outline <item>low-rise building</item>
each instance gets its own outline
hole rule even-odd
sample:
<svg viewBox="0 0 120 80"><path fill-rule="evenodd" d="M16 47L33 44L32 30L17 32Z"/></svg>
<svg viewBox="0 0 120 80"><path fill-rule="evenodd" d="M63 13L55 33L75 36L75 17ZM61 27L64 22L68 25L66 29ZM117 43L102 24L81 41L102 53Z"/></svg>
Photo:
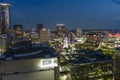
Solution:
<svg viewBox="0 0 120 80"><path fill-rule="evenodd" d="M114 67L114 61L111 56L106 55L102 54L102 52L101 51L87 50L75 50L77 51L66 52L62 52L61 54L62 56L65 60L65 62L68 62L63 66L60 67L60 72L66 72L66 68L67 68L67 72L66 76L72 80L100 80L98 79L105 80L103 79L108 80L108 79L113 80L114 78L114 71L115 67L114 69L115 65ZM65 66L65 70L63 67Z"/></svg>
<svg viewBox="0 0 120 80"><path fill-rule="evenodd" d="M12 49L5 52L4 54L0 55L0 80L57 80L59 79L59 75L58 60L58 55L54 49L48 46L44 45L34 45L36 44L33 45L28 47L22 46L12 47Z"/></svg>

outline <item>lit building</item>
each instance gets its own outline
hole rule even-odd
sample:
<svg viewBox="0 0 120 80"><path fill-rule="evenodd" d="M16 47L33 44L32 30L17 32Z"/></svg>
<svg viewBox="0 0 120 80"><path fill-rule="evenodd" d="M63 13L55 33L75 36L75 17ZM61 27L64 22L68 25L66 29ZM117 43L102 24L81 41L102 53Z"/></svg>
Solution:
<svg viewBox="0 0 120 80"><path fill-rule="evenodd" d="M57 24L56 27L57 25L57 29L58 37L62 37L62 39L65 35L65 31L64 24Z"/></svg>
<svg viewBox="0 0 120 80"><path fill-rule="evenodd" d="M102 40L102 36L100 32L93 31L88 33L87 32L86 37L88 42L101 42Z"/></svg>
<svg viewBox="0 0 120 80"><path fill-rule="evenodd" d="M34 43L39 43L39 38L38 34L33 27L32 30L29 34L30 38L30 40Z"/></svg>
<svg viewBox="0 0 120 80"><path fill-rule="evenodd" d="M113 46L116 47L120 47L120 34L118 33L112 34L114 33L109 33L108 37L108 41L109 43L113 43Z"/></svg>
<svg viewBox="0 0 120 80"><path fill-rule="evenodd" d="M19 46L13 46L11 50L8 51L1 55L0 56L0 80L58 80L59 78L58 57L58 55L54 49L44 44L40 45L41 44L37 45L33 44L31 46L27 46L27 47L23 45L21 45L21 42ZM26 45L29 43L25 42Z"/></svg>
<svg viewBox="0 0 120 80"><path fill-rule="evenodd" d="M44 27L41 31L40 29L40 41L41 43L48 42L50 40L50 36L51 34L50 30L49 30L45 28Z"/></svg>
<svg viewBox="0 0 120 80"><path fill-rule="evenodd" d="M0 4L0 18L1 16L0 21L0 34L6 34L10 33L10 13L9 15L10 11L9 13L10 5L11 4L1 3Z"/></svg>
<svg viewBox="0 0 120 80"><path fill-rule="evenodd" d="M0 55L4 53L6 51L7 45L7 39L4 35L0 35Z"/></svg>
<svg viewBox="0 0 120 80"><path fill-rule="evenodd" d="M11 33L10 20L10 13L9 8L10 10L10 4L2 3L0 3L0 45L1 43L0 48L0 54L4 52L2 51L6 51L8 48L9 50L11 38Z"/></svg>
<svg viewBox="0 0 120 80"><path fill-rule="evenodd" d="M65 37L63 41L63 48L68 48L69 44L69 42L68 37Z"/></svg>
<svg viewBox="0 0 120 80"><path fill-rule="evenodd" d="M104 55L101 51L89 50L77 50L73 51L63 52L60 54L63 56L61 56L65 61L63 67L61 64L60 69L60 73L67 73L65 74L68 79L70 78L72 80L114 80L114 74L113 76L115 67L114 63L115 63L114 59L111 58L113 57L106 55Z"/></svg>
<svg viewBox="0 0 120 80"><path fill-rule="evenodd" d="M76 31L76 37L78 38L82 37L82 31L79 27Z"/></svg>
<svg viewBox="0 0 120 80"><path fill-rule="evenodd" d="M48 41L52 40L51 39L51 31L52 30L48 29Z"/></svg>
<svg viewBox="0 0 120 80"><path fill-rule="evenodd" d="M13 31L14 39L19 39L23 38L23 25L13 25Z"/></svg>

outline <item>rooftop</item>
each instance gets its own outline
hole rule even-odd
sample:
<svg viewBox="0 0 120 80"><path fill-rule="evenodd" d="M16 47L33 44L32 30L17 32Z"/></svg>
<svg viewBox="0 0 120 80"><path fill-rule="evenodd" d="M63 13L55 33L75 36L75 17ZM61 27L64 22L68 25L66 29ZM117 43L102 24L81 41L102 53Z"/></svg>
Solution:
<svg viewBox="0 0 120 80"><path fill-rule="evenodd" d="M76 50L74 51L73 51L69 54L64 54L65 57L69 63L74 64L78 64L87 63L100 62L110 60L112 60L112 57L108 55L103 54L101 51L89 50Z"/></svg>
<svg viewBox="0 0 120 80"><path fill-rule="evenodd" d="M6 3L0 3L0 6L10 6L10 4Z"/></svg>
<svg viewBox="0 0 120 80"><path fill-rule="evenodd" d="M43 44L39 45L41 44L32 44L32 46L30 47L20 46L12 47L12 48L1 55L0 56L0 60L13 60L26 59L41 58L46 58L57 57L57 52L52 48L47 45Z"/></svg>

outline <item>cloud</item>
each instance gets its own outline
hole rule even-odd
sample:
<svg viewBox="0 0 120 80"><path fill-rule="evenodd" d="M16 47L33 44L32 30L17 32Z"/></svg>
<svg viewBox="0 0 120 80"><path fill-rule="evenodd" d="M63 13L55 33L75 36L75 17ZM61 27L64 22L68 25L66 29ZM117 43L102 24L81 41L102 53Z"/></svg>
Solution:
<svg viewBox="0 0 120 80"><path fill-rule="evenodd" d="M112 0L113 3L120 5L120 0Z"/></svg>

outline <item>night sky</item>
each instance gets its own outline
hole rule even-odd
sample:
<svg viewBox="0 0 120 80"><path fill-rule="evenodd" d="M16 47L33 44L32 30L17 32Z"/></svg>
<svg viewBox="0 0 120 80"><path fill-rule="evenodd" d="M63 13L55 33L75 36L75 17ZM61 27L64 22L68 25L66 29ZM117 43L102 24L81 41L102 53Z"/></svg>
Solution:
<svg viewBox="0 0 120 80"><path fill-rule="evenodd" d="M11 25L16 24L23 24L24 28L25 29L29 30L32 28L36 28L36 24L44 24L46 28L48 28L52 30L56 30L56 25L57 23L61 23L65 24L65 27L69 29L74 29L78 28L87 29L120 29L120 0L1 0L1 2L6 2L11 4Z"/></svg>

